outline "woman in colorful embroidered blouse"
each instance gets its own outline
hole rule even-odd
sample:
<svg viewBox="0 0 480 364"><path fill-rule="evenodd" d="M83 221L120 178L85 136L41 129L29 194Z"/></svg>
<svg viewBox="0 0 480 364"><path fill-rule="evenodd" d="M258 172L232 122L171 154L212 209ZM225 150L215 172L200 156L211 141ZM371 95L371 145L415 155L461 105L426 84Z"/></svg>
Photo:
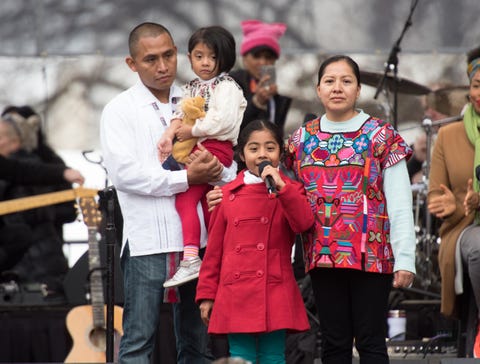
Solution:
<svg viewBox="0 0 480 364"><path fill-rule="evenodd" d="M415 238L412 208L412 197L406 164L406 160L411 154L411 149L389 123L371 116L355 108L356 101L360 94L360 73L357 63L347 56L335 56L326 60L321 66L318 73L317 93L326 111L322 117L309 121L292 135L288 148L287 167L291 167L304 185L316 220L314 228L306 237L304 245L306 269L310 274L320 321L322 336L322 363L352 363L352 347L354 340L362 362L389 363L385 341L388 298L392 283L394 287L407 287L412 284L415 272Z"/></svg>

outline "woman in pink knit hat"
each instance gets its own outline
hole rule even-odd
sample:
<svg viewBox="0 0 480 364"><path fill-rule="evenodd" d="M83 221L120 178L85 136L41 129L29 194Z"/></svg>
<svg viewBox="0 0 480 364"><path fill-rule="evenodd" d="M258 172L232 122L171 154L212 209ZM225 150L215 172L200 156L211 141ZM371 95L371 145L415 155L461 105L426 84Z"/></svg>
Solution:
<svg viewBox="0 0 480 364"><path fill-rule="evenodd" d="M262 67L268 65L273 66L279 57L281 52L279 40L286 30L286 25L282 23L267 23L257 20L246 20L241 23L243 34L240 51L242 58L244 69L232 71L230 74L242 88L248 104L244 114L241 130L250 122L257 119L269 120L277 125L283 131L286 118L292 99L285 96L279 95L277 85L272 76L262 75Z"/></svg>

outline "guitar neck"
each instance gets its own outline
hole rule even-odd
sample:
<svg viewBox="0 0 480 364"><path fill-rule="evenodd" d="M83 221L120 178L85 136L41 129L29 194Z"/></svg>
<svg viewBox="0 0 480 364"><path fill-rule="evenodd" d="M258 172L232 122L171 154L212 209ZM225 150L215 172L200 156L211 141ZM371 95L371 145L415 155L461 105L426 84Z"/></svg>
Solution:
<svg viewBox="0 0 480 364"><path fill-rule="evenodd" d="M88 227L88 241L89 249L88 253L89 261L89 268L91 273L90 278L90 286L91 302L92 306L94 327L105 327L104 310L104 301L103 282L100 257L99 245L97 237L97 229L94 227Z"/></svg>
<svg viewBox="0 0 480 364"><path fill-rule="evenodd" d="M3 215L26 210L70 201L82 196L95 196L98 192L97 190L80 187L79 188L54 192L33 196L26 197L10 200L0 202L0 215Z"/></svg>

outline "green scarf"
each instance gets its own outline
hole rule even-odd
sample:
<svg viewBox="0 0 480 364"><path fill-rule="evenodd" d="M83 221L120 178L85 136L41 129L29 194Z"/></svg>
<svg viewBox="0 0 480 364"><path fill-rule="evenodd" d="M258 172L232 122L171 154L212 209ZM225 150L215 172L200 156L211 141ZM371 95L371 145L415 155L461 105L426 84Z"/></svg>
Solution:
<svg viewBox="0 0 480 364"><path fill-rule="evenodd" d="M474 147L474 154L473 177L473 187L474 191L478 193L480 189L479 186L479 182L476 176L476 169L480 164L480 130L479 132L480 124L480 115L476 113L472 105L473 104L468 104L464 113L463 118L464 125L466 132L468 138ZM480 214L478 210L475 213L475 222L477 225L480 224Z"/></svg>
<svg viewBox="0 0 480 364"><path fill-rule="evenodd" d="M468 104L466 108L465 112L463 116L463 120L467 136L469 140L474 147L475 150L474 155L473 182L474 191L479 192L479 183L476 176L476 169L480 164L480 130L479 132L480 124L480 115L476 113L472 105Z"/></svg>

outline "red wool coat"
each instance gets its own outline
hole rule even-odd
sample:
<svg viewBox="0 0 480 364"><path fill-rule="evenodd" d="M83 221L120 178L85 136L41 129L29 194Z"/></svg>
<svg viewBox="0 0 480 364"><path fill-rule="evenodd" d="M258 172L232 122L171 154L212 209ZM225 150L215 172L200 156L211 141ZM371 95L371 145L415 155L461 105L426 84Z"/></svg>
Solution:
<svg viewBox="0 0 480 364"><path fill-rule="evenodd" d="M282 175L287 184L278 194L276 198L269 198L264 183L244 185L244 171L236 179L223 187L223 200L214 210L211 217L207 247L201 268L196 297L198 303L205 299L215 300L208 331L215 334L234 333L262 333L282 329L297 331L309 330L309 325L303 300L294 277L291 261L291 251L295 235L308 229L314 224L314 218L302 185Z"/></svg>

